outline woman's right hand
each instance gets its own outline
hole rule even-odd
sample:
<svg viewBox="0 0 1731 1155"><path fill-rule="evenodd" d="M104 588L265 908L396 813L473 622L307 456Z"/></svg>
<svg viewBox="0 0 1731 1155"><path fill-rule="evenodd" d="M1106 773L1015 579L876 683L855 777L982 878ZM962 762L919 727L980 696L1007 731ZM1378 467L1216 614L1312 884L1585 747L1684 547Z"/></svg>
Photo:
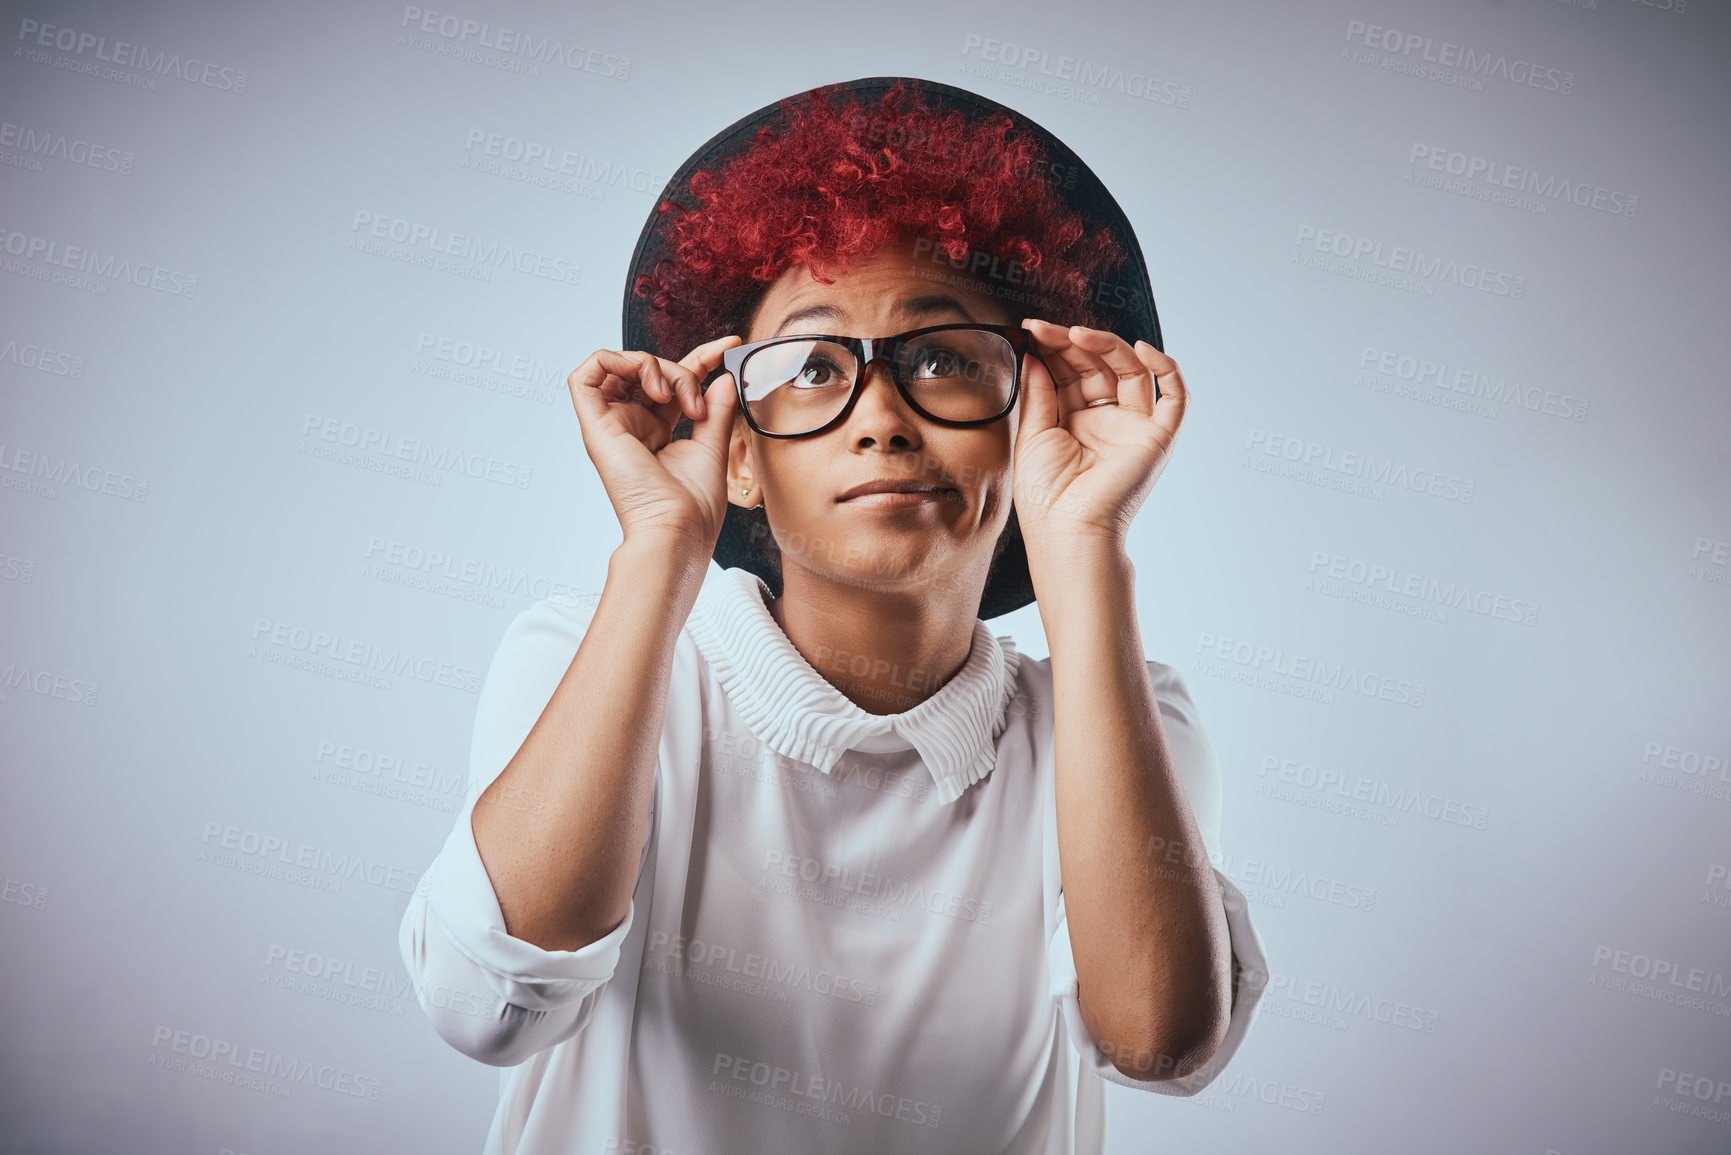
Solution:
<svg viewBox="0 0 1731 1155"><path fill-rule="evenodd" d="M742 340L735 334L698 346L678 362L635 351L597 350L567 377L585 446L620 521L626 540L638 538L688 543L694 558L706 562L712 553L726 510L726 466L737 393L730 377L722 377L706 397L701 383L721 363L723 351ZM691 438L674 440L671 432L682 415L693 419Z"/></svg>

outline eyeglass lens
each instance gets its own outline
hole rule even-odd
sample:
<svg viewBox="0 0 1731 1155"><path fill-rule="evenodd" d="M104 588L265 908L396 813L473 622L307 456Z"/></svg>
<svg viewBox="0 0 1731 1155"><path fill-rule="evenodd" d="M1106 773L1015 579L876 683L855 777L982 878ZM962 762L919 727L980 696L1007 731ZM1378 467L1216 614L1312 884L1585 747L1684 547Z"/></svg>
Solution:
<svg viewBox="0 0 1731 1155"><path fill-rule="evenodd" d="M1015 380L1017 353L1001 334L966 329L935 332L911 339L900 347L890 364L892 374L927 414L944 421L985 421L1001 415L1007 409ZM825 340L799 339L768 345L750 354L741 368L743 395L751 416L760 429L774 434L800 434L817 430L835 418L846 404L860 371L857 358L846 346Z"/></svg>

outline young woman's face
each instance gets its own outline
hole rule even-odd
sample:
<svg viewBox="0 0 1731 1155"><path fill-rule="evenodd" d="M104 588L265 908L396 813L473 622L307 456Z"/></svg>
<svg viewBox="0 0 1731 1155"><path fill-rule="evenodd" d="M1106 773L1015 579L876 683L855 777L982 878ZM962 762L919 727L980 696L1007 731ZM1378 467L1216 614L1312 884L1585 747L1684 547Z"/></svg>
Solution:
<svg viewBox="0 0 1731 1155"><path fill-rule="evenodd" d="M856 404L843 423L819 436L784 440L759 437L736 416L729 462L729 500L747 507L763 504L781 554L784 582L795 566L830 580L886 591L940 583L949 588L965 588L972 577L981 584L1011 507L1012 456L1020 405L999 421L975 428L951 428L930 422L912 410L896 388L883 361L873 361ZM921 270L951 272L948 266L915 259L912 240L888 248L823 285L802 266L792 267L768 289L743 336L746 343L781 334L814 333L880 338L924 326L961 322L1016 324L1006 307L984 291L918 275ZM919 482L925 492L849 495L860 485L884 481Z"/></svg>

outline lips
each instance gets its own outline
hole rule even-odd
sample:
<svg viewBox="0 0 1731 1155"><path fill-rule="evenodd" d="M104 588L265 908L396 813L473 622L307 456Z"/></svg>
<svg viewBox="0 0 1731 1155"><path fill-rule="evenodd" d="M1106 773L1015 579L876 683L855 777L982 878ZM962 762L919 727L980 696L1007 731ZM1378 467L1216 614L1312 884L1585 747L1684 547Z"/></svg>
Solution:
<svg viewBox="0 0 1731 1155"><path fill-rule="evenodd" d="M880 479L862 483L849 489L835 500L840 504L859 498L883 494L919 495L940 500L959 500L960 492L951 487L907 479Z"/></svg>

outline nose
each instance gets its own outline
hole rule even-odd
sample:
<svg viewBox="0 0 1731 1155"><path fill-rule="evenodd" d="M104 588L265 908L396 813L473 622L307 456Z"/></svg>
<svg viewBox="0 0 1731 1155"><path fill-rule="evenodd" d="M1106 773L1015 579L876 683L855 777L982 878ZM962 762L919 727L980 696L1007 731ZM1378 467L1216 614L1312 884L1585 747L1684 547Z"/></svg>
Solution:
<svg viewBox="0 0 1731 1155"><path fill-rule="evenodd" d="M920 442L914 414L895 385L888 363L880 358L874 358L861 369L864 379L858 399L846 422L846 427L856 449L878 446L899 449L912 448Z"/></svg>

